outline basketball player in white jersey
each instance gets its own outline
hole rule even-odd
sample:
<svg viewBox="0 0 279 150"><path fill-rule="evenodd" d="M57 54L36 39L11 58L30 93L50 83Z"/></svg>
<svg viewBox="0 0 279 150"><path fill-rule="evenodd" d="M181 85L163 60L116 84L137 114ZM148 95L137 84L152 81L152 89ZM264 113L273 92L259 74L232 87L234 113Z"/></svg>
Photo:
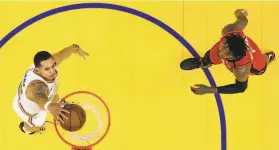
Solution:
<svg viewBox="0 0 279 150"><path fill-rule="evenodd" d="M85 52L77 45L74 44L65 48L59 52L52 55L46 51L42 51L37 53L34 58L34 63L25 74L18 88L13 104L13 108L16 113L23 121L19 126L22 132L29 134L33 134L39 131L44 130L44 125L46 121L47 112L50 112L56 120L63 123L63 119L68 119L63 113L69 113L69 111L63 109L63 104L58 95L57 92L58 72L57 65L74 53L78 54L84 58L90 54Z"/></svg>

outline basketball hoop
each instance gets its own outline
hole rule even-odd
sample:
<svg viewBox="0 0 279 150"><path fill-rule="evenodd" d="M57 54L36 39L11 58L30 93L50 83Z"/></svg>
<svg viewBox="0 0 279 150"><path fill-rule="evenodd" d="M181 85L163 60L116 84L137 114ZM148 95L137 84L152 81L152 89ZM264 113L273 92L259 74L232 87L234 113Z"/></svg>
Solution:
<svg viewBox="0 0 279 150"><path fill-rule="evenodd" d="M96 129L93 131L91 131L92 126L88 125L87 128L89 130L90 128L90 131L84 131L81 134L82 131L70 132L63 130L57 123L55 119L54 122L54 126L57 133L60 139L68 145L72 147L72 150L92 150L92 147L96 145L104 139L108 132L110 127L110 112L106 104L100 97L93 93L86 91L77 91L72 93L71 93L66 96L63 98L65 101L74 103L80 105L87 113L92 112L96 119L95 122L99 125L94 125ZM86 122L90 121L88 117ZM70 99L74 98L74 100Z"/></svg>

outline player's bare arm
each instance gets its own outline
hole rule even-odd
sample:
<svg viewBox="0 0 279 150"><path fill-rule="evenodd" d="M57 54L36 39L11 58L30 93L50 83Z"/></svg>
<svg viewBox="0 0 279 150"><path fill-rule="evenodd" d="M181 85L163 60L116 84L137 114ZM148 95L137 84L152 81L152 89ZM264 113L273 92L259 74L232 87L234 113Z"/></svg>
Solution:
<svg viewBox="0 0 279 150"><path fill-rule="evenodd" d="M56 94L52 100L53 103L58 103L60 100L59 94Z"/></svg>
<svg viewBox="0 0 279 150"><path fill-rule="evenodd" d="M48 91L49 91L47 85L44 83L40 81L34 81L30 83L27 88L26 92L27 98L38 104L41 109L44 109L44 105L48 100L48 99L47 95L49 94Z"/></svg>
<svg viewBox="0 0 279 150"><path fill-rule="evenodd" d="M246 66L241 68L238 68L234 70L234 75L237 81L242 82L247 82L248 80L249 74L251 67L251 65Z"/></svg>
<svg viewBox="0 0 279 150"><path fill-rule="evenodd" d="M48 88L46 84L40 81L32 81L27 88L26 94L28 98L29 99L38 104L39 107L48 111L59 121L64 122L62 118L62 117L66 119L68 118L62 113L64 112L68 113L70 112L66 110L61 107L62 105L59 103L53 103L50 101L49 101L47 96L48 94Z"/></svg>
<svg viewBox="0 0 279 150"><path fill-rule="evenodd" d="M57 64L59 64L73 54L75 54L75 53L84 58L84 60L86 56L89 56L89 54L81 49L79 45L74 44L72 45L67 47L56 53L52 55Z"/></svg>
<svg viewBox="0 0 279 150"><path fill-rule="evenodd" d="M59 96L59 94L56 94L52 100L53 103L60 103L62 106L68 104L65 100L65 99L62 98L62 100Z"/></svg>
<svg viewBox="0 0 279 150"><path fill-rule="evenodd" d="M247 15L248 15L247 11L243 9L237 9L234 14L235 14L236 20L234 23L226 25L223 29L222 31L222 35L224 35L228 32L236 30L240 30L240 31L244 30L248 23Z"/></svg>

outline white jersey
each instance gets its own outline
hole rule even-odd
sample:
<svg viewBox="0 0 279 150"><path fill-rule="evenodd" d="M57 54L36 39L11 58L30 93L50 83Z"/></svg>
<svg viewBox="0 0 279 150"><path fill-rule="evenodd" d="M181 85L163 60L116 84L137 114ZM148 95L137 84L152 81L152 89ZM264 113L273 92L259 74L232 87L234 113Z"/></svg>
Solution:
<svg viewBox="0 0 279 150"><path fill-rule="evenodd" d="M35 67L36 66L32 65L25 74L18 88L17 94L19 102L27 113L31 115L37 114L41 110L37 104L31 100L27 98L26 94L26 90L29 84L34 81L40 81L44 83L48 86L49 92L48 99L51 100L53 99L57 92L57 87L58 77L52 82L48 82L45 80L40 76L34 73L34 69Z"/></svg>

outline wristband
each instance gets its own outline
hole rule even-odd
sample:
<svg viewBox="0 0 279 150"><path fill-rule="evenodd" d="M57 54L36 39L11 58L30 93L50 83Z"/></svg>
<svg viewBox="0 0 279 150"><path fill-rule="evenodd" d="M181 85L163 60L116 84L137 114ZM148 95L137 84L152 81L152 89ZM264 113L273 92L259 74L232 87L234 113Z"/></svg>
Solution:
<svg viewBox="0 0 279 150"><path fill-rule="evenodd" d="M48 101L44 104L44 108L47 112L49 110L47 109L49 105L51 102L50 100Z"/></svg>

